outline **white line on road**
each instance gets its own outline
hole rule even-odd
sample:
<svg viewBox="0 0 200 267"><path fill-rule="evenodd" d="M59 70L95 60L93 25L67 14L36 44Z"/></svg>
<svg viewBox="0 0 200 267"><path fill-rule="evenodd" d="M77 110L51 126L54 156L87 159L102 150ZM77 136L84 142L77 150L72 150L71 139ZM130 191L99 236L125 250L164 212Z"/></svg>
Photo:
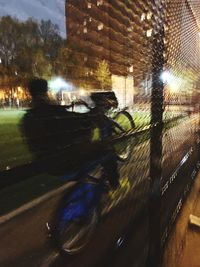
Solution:
<svg viewBox="0 0 200 267"><path fill-rule="evenodd" d="M61 255L57 252L54 252L54 251L46 257L40 265L40 267L49 267L51 264L52 263Z"/></svg>
<svg viewBox="0 0 200 267"><path fill-rule="evenodd" d="M72 186L77 183L74 181L70 182L69 182L61 187L60 187L57 189L51 191L42 196L37 198L30 202L25 204L13 211L7 214L0 217L0 224L2 224L8 221L14 217L19 215L24 212L36 206L52 197L57 195L61 193L67 189L68 188Z"/></svg>

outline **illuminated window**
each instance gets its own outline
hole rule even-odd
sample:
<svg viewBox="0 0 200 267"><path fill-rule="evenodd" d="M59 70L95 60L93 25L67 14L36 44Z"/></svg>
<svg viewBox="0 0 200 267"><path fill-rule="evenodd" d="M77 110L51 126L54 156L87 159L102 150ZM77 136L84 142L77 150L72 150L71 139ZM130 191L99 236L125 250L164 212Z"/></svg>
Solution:
<svg viewBox="0 0 200 267"><path fill-rule="evenodd" d="M104 26L103 23L101 23L98 25L98 29L99 31L103 29Z"/></svg>
<svg viewBox="0 0 200 267"><path fill-rule="evenodd" d="M133 66L132 64L129 68L129 72L132 73L133 71Z"/></svg>
<svg viewBox="0 0 200 267"><path fill-rule="evenodd" d="M141 21L144 21L145 19L145 13L142 13L141 17Z"/></svg>
<svg viewBox="0 0 200 267"><path fill-rule="evenodd" d="M151 29L150 29L146 31L146 35L147 37L151 37L152 35L153 30Z"/></svg>
<svg viewBox="0 0 200 267"><path fill-rule="evenodd" d="M88 7L89 9L92 8L92 4L90 3L88 3Z"/></svg>
<svg viewBox="0 0 200 267"><path fill-rule="evenodd" d="M97 0L97 6L99 6L103 4L103 0Z"/></svg>
<svg viewBox="0 0 200 267"><path fill-rule="evenodd" d="M151 19L153 14L151 13L153 12L148 12L147 15L147 20L150 20Z"/></svg>
<svg viewBox="0 0 200 267"><path fill-rule="evenodd" d="M132 27L128 27L127 30L128 32L132 32L133 28Z"/></svg>
<svg viewBox="0 0 200 267"><path fill-rule="evenodd" d="M87 27L84 27L83 32L86 33L87 33Z"/></svg>
<svg viewBox="0 0 200 267"><path fill-rule="evenodd" d="M166 25L164 25L164 30L167 31L169 30L169 27Z"/></svg>

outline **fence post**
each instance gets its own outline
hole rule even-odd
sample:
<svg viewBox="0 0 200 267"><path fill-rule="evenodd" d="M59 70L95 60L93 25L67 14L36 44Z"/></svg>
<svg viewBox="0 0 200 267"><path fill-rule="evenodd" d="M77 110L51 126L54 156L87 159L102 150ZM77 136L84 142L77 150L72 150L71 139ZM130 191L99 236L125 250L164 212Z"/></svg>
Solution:
<svg viewBox="0 0 200 267"><path fill-rule="evenodd" d="M155 267L160 266L161 258L161 188L162 166L162 143L163 121L163 83L161 79L161 75L163 71L164 63L164 21L163 23L154 34L153 38L152 49L153 56L152 65L152 84L151 107L151 122L152 128L150 134L150 187L149 210L149 251L146 266L151 267ZM163 15L159 16L164 20Z"/></svg>

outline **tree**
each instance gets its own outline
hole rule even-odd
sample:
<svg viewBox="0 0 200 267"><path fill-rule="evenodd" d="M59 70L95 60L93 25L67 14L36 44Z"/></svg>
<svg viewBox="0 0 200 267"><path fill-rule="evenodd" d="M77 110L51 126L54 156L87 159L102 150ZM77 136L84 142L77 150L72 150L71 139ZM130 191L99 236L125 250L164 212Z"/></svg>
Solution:
<svg viewBox="0 0 200 267"><path fill-rule="evenodd" d="M18 20L17 19L13 19L9 16L5 16L5 17L0 18L0 57L1 61L0 80L1 85L9 87L12 91L12 87L17 83L17 72L16 68L15 59L17 55L19 46L17 44L16 40L18 40L19 36L19 32L20 24Z"/></svg>
<svg viewBox="0 0 200 267"><path fill-rule="evenodd" d="M38 49L33 56L32 65L33 63L32 68L33 76L41 77L47 79L52 75L52 67L51 63L45 56L42 50L40 49Z"/></svg>
<svg viewBox="0 0 200 267"><path fill-rule="evenodd" d="M56 74L61 76L68 80L69 80L75 85L78 87L87 87L86 84L86 79L88 71L86 67L85 66L83 55L77 53L75 49L67 44L64 44L60 49L58 53L58 56L56 62L56 66L55 71L56 69Z"/></svg>
<svg viewBox="0 0 200 267"><path fill-rule="evenodd" d="M63 77L67 78L69 71L68 65L69 63L70 55L70 51L66 46L62 46L62 48L61 46L58 52L58 55L55 62L54 66L56 74L59 75L63 76Z"/></svg>
<svg viewBox="0 0 200 267"><path fill-rule="evenodd" d="M59 29L58 25L54 24L49 20L46 21L42 20L41 21L39 25L39 32L41 43L41 45L46 57L48 57L51 61L56 60L57 56L58 56L58 52L63 43L62 37L61 37L59 33Z"/></svg>
<svg viewBox="0 0 200 267"><path fill-rule="evenodd" d="M18 74L18 80L21 85L25 84L27 80L31 77L35 75L34 63L35 57L35 56L41 48L41 43L39 33L39 27L37 21L36 21L31 18L28 19L28 20L24 22L20 22L20 26L18 30L19 36L17 40L14 41L16 42L18 49L17 54L15 60L16 69Z"/></svg>
<svg viewBox="0 0 200 267"><path fill-rule="evenodd" d="M45 21L43 20L39 23L31 18L26 21L22 22L15 18L8 16L0 18L0 84L10 88L11 89L17 86L25 84L28 79L33 76L48 77L52 75L55 71L54 66L61 46L63 46L64 41L59 34L58 26L49 21Z"/></svg>
<svg viewBox="0 0 200 267"><path fill-rule="evenodd" d="M110 74L108 63L104 60L103 60L98 63L98 66L95 73L97 81L99 82L101 89L110 89L111 87L111 72Z"/></svg>

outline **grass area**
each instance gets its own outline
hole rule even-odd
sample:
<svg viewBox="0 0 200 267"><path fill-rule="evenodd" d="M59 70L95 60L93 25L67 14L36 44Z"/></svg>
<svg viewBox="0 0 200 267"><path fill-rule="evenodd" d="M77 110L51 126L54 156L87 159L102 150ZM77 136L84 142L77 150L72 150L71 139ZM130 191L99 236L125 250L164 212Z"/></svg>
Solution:
<svg viewBox="0 0 200 267"><path fill-rule="evenodd" d="M0 170L3 170L7 168L11 168L18 165L30 162L32 160L32 156L29 151L27 145L24 141L24 139L22 133L20 129L20 122L22 118L25 113L25 111L21 110L0 110L0 152L1 150L0 157Z"/></svg>

